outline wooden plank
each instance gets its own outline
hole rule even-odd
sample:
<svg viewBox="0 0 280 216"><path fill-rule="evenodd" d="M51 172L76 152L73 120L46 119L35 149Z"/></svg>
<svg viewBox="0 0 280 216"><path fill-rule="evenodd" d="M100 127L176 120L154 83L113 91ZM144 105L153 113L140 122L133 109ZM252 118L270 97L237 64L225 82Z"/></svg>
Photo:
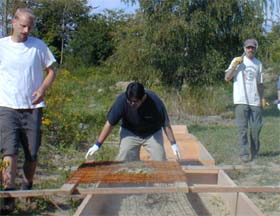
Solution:
<svg viewBox="0 0 280 216"><path fill-rule="evenodd" d="M236 192L255 193L280 193L280 187L278 186L228 186L210 185L201 185L197 186L190 186L189 188L190 192L197 193L213 193L211 192L220 193L227 193Z"/></svg>
<svg viewBox="0 0 280 216"><path fill-rule="evenodd" d="M182 169L185 170L223 170L227 171L242 170L260 169L267 169L267 166L263 166L257 165L253 164L255 165L218 165L220 166L212 165L181 165ZM276 172L280 171L280 166L279 168L275 167L271 168L270 167L270 171L274 171Z"/></svg>
<svg viewBox="0 0 280 216"><path fill-rule="evenodd" d="M92 194L130 194L155 193L166 193L182 191L188 193L189 191L193 193L206 193L213 192L224 193L239 192L243 192L250 193L248 192L271 193L280 193L280 186L231 186L209 185L199 185L189 186L184 182L178 182L173 184L165 184L165 186L162 186L163 184L157 184L161 186L153 187L119 187L97 188L76 188L75 192L85 195ZM0 191L0 197L29 197L57 195L71 195L64 190L58 189L44 189L42 190L30 190L8 191Z"/></svg>
<svg viewBox="0 0 280 216"><path fill-rule="evenodd" d="M244 192L248 193L250 192L257 193L255 192L262 193L280 193L280 187L274 186L264 186L260 187L254 186L229 186L207 185L203 185L187 186L183 184L179 184L174 186L168 186L146 187L116 187L112 188L112 187L108 188L82 189L78 189L78 193L82 195L97 194L107 195L112 194L138 194L161 193L171 193L175 192L196 193L231 193Z"/></svg>
<svg viewBox="0 0 280 216"><path fill-rule="evenodd" d="M74 214L74 216L78 216L85 215L85 214L92 215L89 213L93 211L91 211L87 212L88 205L89 206L91 206L90 203L93 199L93 194L90 194L88 195L84 198L82 202L79 206Z"/></svg>
<svg viewBox="0 0 280 216"><path fill-rule="evenodd" d="M223 165L219 166L213 165L181 165L182 168L185 172L199 170L207 170L205 171L216 170L218 172L220 170L226 170L224 171L231 170L243 170L250 169L252 168L247 166L241 165Z"/></svg>
<svg viewBox="0 0 280 216"><path fill-rule="evenodd" d="M187 174L186 175L189 184L217 184L218 178L218 170L193 170L188 169L183 171Z"/></svg>
<svg viewBox="0 0 280 216"><path fill-rule="evenodd" d="M60 189L62 191L64 191L70 194L73 193L73 192L76 188L78 185L78 183L74 184L70 184L66 183L65 184L64 183Z"/></svg>
<svg viewBox="0 0 280 216"><path fill-rule="evenodd" d="M215 161L213 157L212 156L197 138L192 135L197 141L198 142L199 152L199 162L200 160L203 165L215 165Z"/></svg>
<svg viewBox="0 0 280 216"><path fill-rule="evenodd" d="M220 193L220 195L228 209L231 211L232 215L241 216L245 215L248 216L265 216L247 196L245 193L241 193L237 192L239 193ZM221 186L235 187L236 185L223 170L219 170L218 181L218 185ZM263 192L264 191L268 189L271 190L272 188L261 187L259 188L254 188L259 190L260 192L260 188L263 188ZM275 188L274 188L272 192L280 190ZM247 191L250 192L252 191Z"/></svg>
<svg viewBox="0 0 280 216"><path fill-rule="evenodd" d="M215 174L217 175L219 171L220 170L214 169L184 169L183 171L188 174Z"/></svg>
<svg viewBox="0 0 280 216"><path fill-rule="evenodd" d="M24 190L4 191L0 191L0 198L7 197L39 197L43 196L58 195L69 195L69 192L64 190L56 189L45 189L43 190Z"/></svg>
<svg viewBox="0 0 280 216"><path fill-rule="evenodd" d="M175 134L188 134L188 130L186 126L187 125L173 125L171 126L174 133Z"/></svg>
<svg viewBox="0 0 280 216"><path fill-rule="evenodd" d="M0 191L0 198L5 197L38 197L42 196L59 195L69 195L73 193L76 188L78 184L64 184L61 188L57 189L51 189L33 190L22 190L4 191Z"/></svg>
<svg viewBox="0 0 280 216"><path fill-rule="evenodd" d="M113 195L122 194L142 194L161 193L170 193L183 192L188 193L189 189L187 186L177 186L169 187L166 186L162 187L122 187L106 188L86 189L78 189L78 193L82 195L94 194L103 195L110 195L115 194Z"/></svg>

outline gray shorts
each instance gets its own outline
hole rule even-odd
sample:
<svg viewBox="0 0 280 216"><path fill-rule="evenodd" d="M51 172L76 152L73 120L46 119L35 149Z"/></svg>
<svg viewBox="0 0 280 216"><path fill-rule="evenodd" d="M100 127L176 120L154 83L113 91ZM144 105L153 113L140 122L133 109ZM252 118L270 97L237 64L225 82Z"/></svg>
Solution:
<svg viewBox="0 0 280 216"><path fill-rule="evenodd" d="M13 109L4 107L0 107L0 149L3 156L10 155L18 154L18 150L21 144L25 154L25 159L29 161L37 161L37 155L41 141L41 130L40 132L42 113L42 108L36 109Z"/></svg>

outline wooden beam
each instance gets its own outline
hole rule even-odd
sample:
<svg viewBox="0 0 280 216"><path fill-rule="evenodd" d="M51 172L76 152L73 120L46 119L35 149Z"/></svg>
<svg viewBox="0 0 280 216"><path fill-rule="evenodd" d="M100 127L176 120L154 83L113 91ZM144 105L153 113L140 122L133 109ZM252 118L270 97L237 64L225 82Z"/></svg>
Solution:
<svg viewBox="0 0 280 216"><path fill-rule="evenodd" d="M239 186L234 187L228 186L206 185L186 186L181 185L183 186L149 187L138 187L106 188L98 188L91 190L93 189L78 189L78 193L83 194L81 195L96 194L134 194L157 193L165 193L182 192L189 193L187 192L194 193L222 193L243 192L247 192L245 193L251 192L274 193L280 193L280 187L274 186L264 186L260 187L256 186L245 186L237 187Z"/></svg>
<svg viewBox="0 0 280 216"><path fill-rule="evenodd" d="M89 194L91 195L88 195L84 198L82 202L79 206L74 215L74 216L78 216L83 214L82 213L86 210L85 209L89 204L91 201L93 197L93 194Z"/></svg>
<svg viewBox="0 0 280 216"><path fill-rule="evenodd" d="M208 185L200 185L198 186L191 186L189 187L189 191L195 193L210 193L208 192L223 193L242 192L249 193L253 192L254 193L280 193L280 187L278 186L228 186Z"/></svg>
<svg viewBox="0 0 280 216"><path fill-rule="evenodd" d="M69 195L69 192L64 190L58 189L44 189L42 190L24 190L4 191L0 191L0 198L7 197L38 197L42 196L59 195Z"/></svg>
<svg viewBox="0 0 280 216"><path fill-rule="evenodd" d="M253 165L254 166L248 165L220 165L222 166L209 165L203 166L205 165L181 165L182 169L185 170L226 170L224 171L230 170L228 171L235 170L240 170L257 169L267 169L267 166ZM275 171L280 171L280 167L274 167L276 168L271 168L268 170Z"/></svg>
<svg viewBox="0 0 280 216"><path fill-rule="evenodd" d="M78 189L78 193L79 193L82 195L94 194L103 195L107 195L112 194L116 195L123 194L141 194L160 193L168 193L183 192L187 193L189 192L189 188L186 186L175 186L171 187L169 186L165 186L163 187L125 187L117 188L119 187L109 188L97 188L92 190L90 189Z"/></svg>
<svg viewBox="0 0 280 216"><path fill-rule="evenodd" d="M75 192L82 195L99 194L132 194L165 193L183 192L187 193L191 192L192 193L209 193L213 192L218 193L222 193L243 192L247 193L251 192L272 193L280 193L280 186L229 186L207 185L200 185L188 186L184 183L185 184L179 183L174 184L176 185L161 186L153 187L121 187L99 188L76 188ZM30 190L8 191L0 191L0 198L7 197L37 197L41 196L62 195L71 195L69 191L58 189L45 189L41 190Z"/></svg>
<svg viewBox="0 0 280 216"><path fill-rule="evenodd" d="M74 191L78 185L78 183L72 184L64 183L66 184L63 184L61 188L60 189L60 190L70 194L74 192Z"/></svg>
<svg viewBox="0 0 280 216"><path fill-rule="evenodd" d="M222 170L240 170L249 169L251 168L246 166L240 165L224 165L220 166L210 165L202 166L204 165L183 165L181 166L184 171L201 170L217 170L215 171Z"/></svg>

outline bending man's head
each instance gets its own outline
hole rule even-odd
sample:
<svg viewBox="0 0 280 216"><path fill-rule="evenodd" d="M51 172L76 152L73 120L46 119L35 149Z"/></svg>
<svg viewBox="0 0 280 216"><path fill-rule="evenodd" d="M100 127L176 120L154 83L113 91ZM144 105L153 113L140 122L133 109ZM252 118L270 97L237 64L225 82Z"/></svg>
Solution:
<svg viewBox="0 0 280 216"><path fill-rule="evenodd" d="M126 93L127 102L132 106L139 107L144 100L145 92L144 86L141 83L137 82L132 82L127 86Z"/></svg>

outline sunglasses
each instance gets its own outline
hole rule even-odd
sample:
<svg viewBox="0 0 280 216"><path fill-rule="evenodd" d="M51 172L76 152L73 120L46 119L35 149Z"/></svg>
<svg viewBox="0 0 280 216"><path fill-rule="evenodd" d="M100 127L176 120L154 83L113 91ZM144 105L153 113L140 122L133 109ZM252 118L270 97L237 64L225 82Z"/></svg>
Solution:
<svg viewBox="0 0 280 216"><path fill-rule="evenodd" d="M255 49L255 47L253 46L250 46L246 47L246 49Z"/></svg>
<svg viewBox="0 0 280 216"><path fill-rule="evenodd" d="M138 104L143 100L131 99L127 99L127 103L130 105L133 105Z"/></svg>

